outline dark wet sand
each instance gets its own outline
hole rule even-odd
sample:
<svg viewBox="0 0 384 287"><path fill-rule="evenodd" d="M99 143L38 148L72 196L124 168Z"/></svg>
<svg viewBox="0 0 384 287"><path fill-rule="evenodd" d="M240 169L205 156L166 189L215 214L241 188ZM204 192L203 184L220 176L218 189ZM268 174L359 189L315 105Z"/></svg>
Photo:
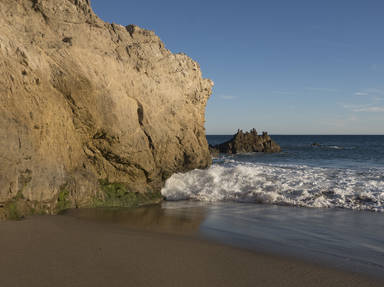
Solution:
<svg viewBox="0 0 384 287"><path fill-rule="evenodd" d="M123 225L84 220L69 216L40 216L17 222L0 222L0 287L17 286L39 287L48 286L168 286L380 286L384 286L384 282L357 275L323 267L293 259L257 253L214 243L192 236L153 232L127 228Z"/></svg>

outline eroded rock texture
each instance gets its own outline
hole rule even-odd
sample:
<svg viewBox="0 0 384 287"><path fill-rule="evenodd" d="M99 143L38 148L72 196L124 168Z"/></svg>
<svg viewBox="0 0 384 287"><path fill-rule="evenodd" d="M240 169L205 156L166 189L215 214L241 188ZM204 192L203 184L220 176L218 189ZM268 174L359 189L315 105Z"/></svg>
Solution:
<svg viewBox="0 0 384 287"><path fill-rule="evenodd" d="M99 180L123 183L132 191L141 192L159 190L164 180L174 172L207 167L211 160L205 136L204 122L205 108L213 83L203 78L198 64L183 54L172 54L154 33L132 25L126 27L105 23L94 14L88 0L0 0L0 206L18 197L53 212L63 192L71 206L88 206L100 190Z"/></svg>
<svg viewBox="0 0 384 287"><path fill-rule="evenodd" d="M280 146L275 142L271 138L266 132L263 132L262 135L258 135L256 130L253 129L249 132L244 132L240 129L232 138L232 139L224 143L213 146L210 146L211 153L214 155L218 155L219 153L232 154L244 153L257 152L268 152L266 153L280 152L281 150Z"/></svg>

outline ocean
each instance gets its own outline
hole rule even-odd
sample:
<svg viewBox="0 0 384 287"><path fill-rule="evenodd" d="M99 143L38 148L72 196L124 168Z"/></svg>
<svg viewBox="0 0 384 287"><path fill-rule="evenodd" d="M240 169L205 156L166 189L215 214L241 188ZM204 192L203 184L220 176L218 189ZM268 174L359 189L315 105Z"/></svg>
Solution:
<svg viewBox="0 0 384 287"><path fill-rule="evenodd" d="M229 156L223 155L213 160L213 165L207 170L195 170L185 174L176 174L168 180L162 193L169 200L177 200L190 199L209 202L226 201L271 204L283 206L291 206L321 208L338 208L384 212L384 136L281 136L271 136L282 148L282 153L272 154L255 153ZM207 136L208 142L213 145L227 140L232 136Z"/></svg>
<svg viewBox="0 0 384 287"><path fill-rule="evenodd" d="M167 182L161 193L167 199L162 208L183 216L189 212L193 215L193 210L204 210L204 219L200 226L200 232L203 236L226 243L241 247L298 257L357 272L384 277L384 136L354 136L308 135L302 136L276 135L271 137L282 147L282 152L277 154L267 154L259 153L235 155L222 155L213 159L213 165L206 170L195 170L182 174L174 174ZM228 135L207 135L208 142L213 145L231 139Z"/></svg>

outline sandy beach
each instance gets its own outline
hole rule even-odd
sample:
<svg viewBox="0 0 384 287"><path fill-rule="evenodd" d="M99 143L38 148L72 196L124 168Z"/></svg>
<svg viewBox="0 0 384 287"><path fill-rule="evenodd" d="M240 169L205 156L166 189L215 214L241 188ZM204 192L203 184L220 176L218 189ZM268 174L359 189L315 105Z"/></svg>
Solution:
<svg viewBox="0 0 384 287"><path fill-rule="evenodd" d="M0 222L0 286L40 286L202 286L383 286L384 282L369 278L304 262L298 260L253 252L211 242L192 235L175 234L128 228L127 226L95 221L89 221L69 216L34 216L18 222Z"/></svg>
<svg viewBox="0 0 384 287"><path fill-rule="evenodd" d="M0 0L0 287L189 287L262 286L303 287L384 286L384 40L382 34L384 1L202 1Z"/></svg>

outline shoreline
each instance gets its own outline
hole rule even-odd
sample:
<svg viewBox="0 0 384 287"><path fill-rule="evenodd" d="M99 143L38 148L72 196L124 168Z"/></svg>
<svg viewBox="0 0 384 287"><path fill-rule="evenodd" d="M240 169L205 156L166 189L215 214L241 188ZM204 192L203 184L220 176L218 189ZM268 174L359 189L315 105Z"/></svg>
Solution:
<svg viewBox="0 0 384 287"><path fill-rule="evenodd" d="M33 216L18 222L0 222L0 253L1 286L153 286L360 286L383 286L383 281L358 274L346 272L296 259L237 248L204 239L199 236L155 232L148 230L133 229L123 225L84 220L69 216Z"/></svg>

